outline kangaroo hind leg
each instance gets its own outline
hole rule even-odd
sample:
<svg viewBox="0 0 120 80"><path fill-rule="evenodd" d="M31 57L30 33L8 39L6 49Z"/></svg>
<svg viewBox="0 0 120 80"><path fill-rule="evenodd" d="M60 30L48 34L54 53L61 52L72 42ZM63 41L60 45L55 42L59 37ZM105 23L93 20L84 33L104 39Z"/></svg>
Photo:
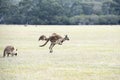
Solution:
<svg viewBox="0 0 120 80"><path fill-rule="evenodd" d="M51 43L50 48L49 46L50 52L51 54L53 51L53 47L56 45Z"/></svg>

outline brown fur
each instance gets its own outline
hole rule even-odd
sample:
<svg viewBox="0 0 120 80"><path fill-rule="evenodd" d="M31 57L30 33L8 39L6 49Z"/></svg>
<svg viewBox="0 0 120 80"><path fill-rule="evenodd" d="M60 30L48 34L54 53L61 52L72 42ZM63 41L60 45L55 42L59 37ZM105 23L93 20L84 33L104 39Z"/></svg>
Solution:
<svg viewBox="0 0 120 80"><path fill-rule="evenodd" d="M51 43L49 49L50 49L50 53L54 52L53 51L52 48L57 44L62 45L62 44L65 40L69 40L69 37L68 39L67 34L64 38L59 35L55 33L54 33L48 38L46 38L46 42L42 45L39 46L41 47L45 46L48 42L49 40ZM45 40L45 39L44 38L44 40Z"/></svg>
<svg viewBox="0 0 120 80"><path fill-rule="evenodd" d="M38 40L38 41L43 40L41 41L46 40L47 40L46 36L45 35L41 35Z"/></svg>
<svg viewBox="0 0 120 80"><path fill-rule="evenodd" d="M17 56L17 53L13 51L15 51L15 48L12 46L6 46L3 53L3 57L7 56L5 55L9 56L11 53L12 56L15 55ZM17 49L16 50L17 52Z"/></svg>

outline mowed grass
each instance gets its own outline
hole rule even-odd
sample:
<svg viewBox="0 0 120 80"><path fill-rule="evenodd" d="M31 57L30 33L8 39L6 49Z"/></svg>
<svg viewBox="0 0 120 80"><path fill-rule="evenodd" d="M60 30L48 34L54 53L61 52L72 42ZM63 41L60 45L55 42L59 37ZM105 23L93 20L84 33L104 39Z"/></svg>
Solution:
<svg viewBox="0 0 120 80"><path fill-rule="evenodd" d="M120 80L120 27L118 26L41 26L26 26L28 27L17 25L0 25L0 80ZM63 36L67 34L69 36L70 40L71 41L66 41L61 45L56 45L53 49L53 53L49 53L49 49L48 48L50 44L49 42L45 47L39 47L39 45L44 43L44 41L38 41L39 36L44 34L48 37L49 36L55 32ZM4 58L2 57L4 48L8 45L13 45L18 48L18 56L16 57L6 57Z"/></svg>

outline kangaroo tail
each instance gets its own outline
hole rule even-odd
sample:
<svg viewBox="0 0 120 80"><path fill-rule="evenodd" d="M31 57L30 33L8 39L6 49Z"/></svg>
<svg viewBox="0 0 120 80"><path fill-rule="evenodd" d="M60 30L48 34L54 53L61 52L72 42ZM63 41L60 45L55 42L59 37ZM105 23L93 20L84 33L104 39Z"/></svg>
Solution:
<svg viewBox="0 0 120 80"><path fill-rule="evenodd" d="M46 42L42 45L39 46L42 47L46 45L49 41L49 37Z"/></svg>
<svg viewBox="0 0 120 80"><path fill-rule="evenodd" d="M38 41L43 40L41 41L46 40L46 36L45 35L41 35L38 40Z"/></svg>

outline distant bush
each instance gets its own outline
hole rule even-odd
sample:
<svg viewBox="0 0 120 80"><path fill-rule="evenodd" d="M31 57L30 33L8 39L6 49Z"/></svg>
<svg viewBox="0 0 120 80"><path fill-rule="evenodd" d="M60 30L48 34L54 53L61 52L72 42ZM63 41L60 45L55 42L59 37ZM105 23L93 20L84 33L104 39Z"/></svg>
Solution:
<svg viewBox="0 0 120 80"><path fill-rule="evenodd" d="M113 25L120 24L120 16L112 15L98 15L100 16L96 15L84 15L80 16L75 16L70 18L70 23L76 25L91 25L95 24L95 25L99 24L102 25L106 24L107 25L112 24Z"/></svg>
<svg viewBox="0 0 120 80"><path fill-rule="evenodd" d="M14 3L14 0L0 0L0 24L24 24L41 25L78 25L87 25L100 24L98 25L107 24L120 24L120 0L21 0L16 3Z"/></svg>

